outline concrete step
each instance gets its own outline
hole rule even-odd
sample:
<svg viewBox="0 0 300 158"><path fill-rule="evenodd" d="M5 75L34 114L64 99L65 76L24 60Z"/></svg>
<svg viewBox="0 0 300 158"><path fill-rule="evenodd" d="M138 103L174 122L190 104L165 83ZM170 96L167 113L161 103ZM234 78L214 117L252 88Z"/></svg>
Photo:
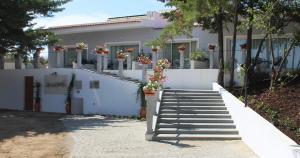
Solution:
<svg viewBox="0 0 300 158"><path fill-rule="evenodd" d="M225 104L223 103L207 102L185 102L187 103L179 102L181 103L175 102L164 102L164 100L161 104L163 105L161 106L169 105L184 106L195 106L193 105L202 106L225 106Z"/></svg>
<svg viewBox="0 0 300 158"><path fill-rule="evenodd" d="M189 89L191 90L176 89L165 89L164 92L169 92L184 93L220 93L218 91L206 90L197 90Z"/></svg>
<svg viewBox="0 0 300 158"><path fill-rule="evenodd" d="M205 129L201 128L188 129L184 129L168 128L161 128L156 131L157 134L207 134L220 135L218 134L226 135L230 134L231 135L236 135L240 133L237 130L233 129L221 129L209 128Z"/></svg>
<svg viewBox="0 0 300 158"><path fill-rule="evenodd" d="M168 92L164 92L164 96L172 96L176 97L174 96L179 97L177 96L181 97L190 96L196 97L194 96L220 96L220 94L216 93L176 93Z"/></svg>
<svg viewBox="0 0 300 158"><path fill-rule="evenodd" d="M163 99L222 99L222 97L220 96L163 96Z"/></svg>
<svg viewBox="0 0 300 158"><path fill-rule="evenodd" d="M158 125L157 123L157 128L170 128L185 129L202 128L210 128L227 129L234 129L237 127L234 124L230 123L195 123L191 124L187 123L179 123L181 124L175 123L159 123Z"/></svg>
<svg viewBox="0 0 300 158"><path fill-rule="evenodd" d="M181 102L179 103L184 102L201 102L199 103L206 102L223 102L223 100L221 99L171 99L163 98L162 101L165 102Z"/></svg>
<svg viewBox="0 0 300 158"><path fill-rule="evenodd" d="M161 106L162 111L164 109L182 110L226 110L228 109L224 106Z"/></svg>
<svg viewBox="0 0 300 158"><path fill-rule="evenodd" d="M194 115L188 114L163 114L158 117L163 118L226 118L230 119L231 117L231 115L225 114L192 114Z"/></svg>
<svg viewBox="0 0 300 158"><path fill-rule="evenodd" d="M239 140L242 138L238 135L217 135L207 134L199 135L183 134L177 135L179 134L160 134L156 136L155 135L154 140L158 141L161 140Z"/></svg>
<svg viewBox="0 0 300 158"><path fill-rule="evenodd" d="M165 113L170 114L228 114L230 113L226 110L178 110L180 109L176 110L164 109L159 112L162 114L167 114Z"/></svg>
<svg viewBox="0 0 300 158"><path fill-rule="evenodd" d="M158 121L158 123L233 123L233 120L224 118L159 118Z"/></svg>

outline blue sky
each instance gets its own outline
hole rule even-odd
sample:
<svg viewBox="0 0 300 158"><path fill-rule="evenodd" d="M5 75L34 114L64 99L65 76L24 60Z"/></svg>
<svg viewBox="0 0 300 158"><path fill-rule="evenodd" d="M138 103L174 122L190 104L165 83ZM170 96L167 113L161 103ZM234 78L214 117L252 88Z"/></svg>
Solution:
<svg viewBox="0 0 300 158"><path fill-rule="evenodd" d="M36 20L38 26L42 26L46 27L72 24L76 24L92 22L100 22L105 20L110 17L124 16L133 15L144 14L148 11L157 11L169 9L164 6L164 3L159 2L156 0L74 0L62 6L66 9L64 11L55 14L54 17L48 18L40 18Z"/></svg>

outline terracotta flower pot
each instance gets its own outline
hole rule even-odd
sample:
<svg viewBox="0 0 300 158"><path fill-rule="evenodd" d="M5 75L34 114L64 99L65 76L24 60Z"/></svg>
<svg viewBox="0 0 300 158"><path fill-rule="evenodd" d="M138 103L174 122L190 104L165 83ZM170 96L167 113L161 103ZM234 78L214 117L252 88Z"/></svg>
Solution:
<svg viewBox="0 0 300 158"><path fill-rule="evenodd" d="M208 49L213 51L214 49L215 51L216 46L211 44L208 46Z"/></svg>
<svg viewBox="0 0 300 158"><path fill-rule="evenodd" d="M243 50L247 49L247 44L244 44L240 45L241 49Z"/></svg>
<svg viewBox="0 0 300 158"><path fill-rule="evenodd" d="M104 54L108 54L110 52L108 50L104 50L103 53Z"/></svg>
<svg viewBox="0 0 300 158"><path fill-rule="evenodd" d="M158 48L152 48L152 50L153 52L157 52L158 50Z"/></svg>
<svg viewBox="0 0 300 158"><path fill-rule="evenodd" d="M145 96L154 96L155 94L155 92L151 90L145 89L144 88L144 92Z"/></svg>
<svg viewBox="0 0 300 158"><path fill-rule="evenodd" d="M146 107L144 106L142 106L140 110L140 117L141 119L145 119L146 117Z"/></svg>

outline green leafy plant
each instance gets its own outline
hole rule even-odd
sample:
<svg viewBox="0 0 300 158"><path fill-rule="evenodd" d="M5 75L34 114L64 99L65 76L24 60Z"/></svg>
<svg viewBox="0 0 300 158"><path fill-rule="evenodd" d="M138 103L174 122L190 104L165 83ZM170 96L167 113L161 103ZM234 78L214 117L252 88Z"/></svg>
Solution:
<svg viewBox="0 0 300 158"><path fill-rule="evenodd" d="M279 120L279 124L282 126L283 126L288 129L291 130L296 130L297 129L297 125L295 121L294 121L290 118L288 116L284 117L284 118Z"/></svg>
<svg viewBox="0 0 300 158"><path fill-rule="evenodd" d="M207 54L203 51L197 50L199 51L192 52L191 56L191 60L200 61L208 61Z"/></svg>
<svg viewBox="0 0 300 158"><path fill-rule="evenodd" d="M74 86L75 79L75 75L73 72L71 79L71 80L67 89L67 100L65 101L70 102L71 102L72 93Z"/></svg>
<svg viewBox="0 0 300 158"><path fill-rule="evenodd" d="M141 83L140 82L139 87L137 91L137 98L136 99L137 101L139 97L141 100L141 107L146 107L146 103L145 96L143 89L144 86L146 86L146 83Z"/></svg>

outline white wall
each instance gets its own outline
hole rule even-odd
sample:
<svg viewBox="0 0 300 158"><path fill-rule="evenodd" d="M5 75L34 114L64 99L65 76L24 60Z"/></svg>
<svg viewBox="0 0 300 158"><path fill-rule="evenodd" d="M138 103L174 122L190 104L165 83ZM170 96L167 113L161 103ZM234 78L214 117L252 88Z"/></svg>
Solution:
<svg viewBox="0 0 300 158"><path fill-rule="evenodd" d="M280 131L274 126L254 111L250 108L245 106L243 102L242 102L222 87L216 83L213 83L213 90L218 91L221 95L227 108L232 116L233 120L236 125L240 135L245 143L261 158L300 158L295 156L296 154L300 155L300 148L298 145L298 149L292 145L297 145L296 143Z"/></svg>
<svg viewBox="0 0 300 158"><path fill-rule="evenodd" d="M23 110L24 106L24 76L34 76L34 80L41 82L42 86L41 92L42 104L42 111L47 112L56 112L63 113L65 112L65 108L64 104L66 99L66 95L59 94L55 95L48 94L44 94L43 88L44 82L44 76L55 72L59 75L69 75L69 81L73 72L76 76L76 80L82 80L82 89L78 91L74 90L74 97L82 97L84 100L84 114L93 114L97 113L102 114L127 115L138 115L140 107L140 99L136 100L138 86L136 83L130 82L91 72L77 69L56 69L47 69L13 70L0 70L0 108ZM100 80L100 89L89 89L91 79L92 80Z"/></svg>
<svg viewBox="0 0 300 158"><path fill-rule="evenodd" d="M166 77L166 82L164 82L164 87L167 87L177 89L205 89L209 90L212 89L212 84L213 82L217 82L218 76L218 69L166 69L165 71L164 69L164 74ZM142 80L142 70L124 70L124 75L125 77L129 77L135 79ZM147 70L147 76L149 77L154 72L151 70ZM118 73L118 70L106 70L107 72Z"/></svg>

